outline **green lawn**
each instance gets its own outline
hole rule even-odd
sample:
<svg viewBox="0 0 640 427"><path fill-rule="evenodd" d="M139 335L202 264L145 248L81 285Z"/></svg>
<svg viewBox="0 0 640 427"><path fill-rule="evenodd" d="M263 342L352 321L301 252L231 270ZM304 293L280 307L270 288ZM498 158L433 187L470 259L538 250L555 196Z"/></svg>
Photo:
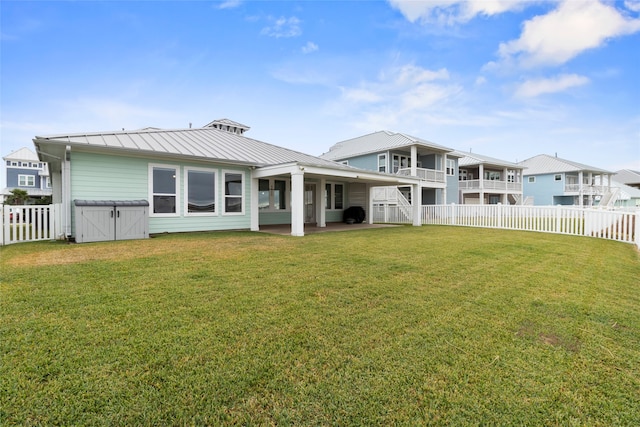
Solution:
<svg viewBox="0 0 640 427"><path fill-rule="evenodd" d="M300 238L246 232L166 235L147 240L85 244L35 243L12 245L0 249L0 425L9 425L456 425L637 425L640 415L640 255L633 245L595 239L536 233L436 226L390 228L310 235Z"/></svg>

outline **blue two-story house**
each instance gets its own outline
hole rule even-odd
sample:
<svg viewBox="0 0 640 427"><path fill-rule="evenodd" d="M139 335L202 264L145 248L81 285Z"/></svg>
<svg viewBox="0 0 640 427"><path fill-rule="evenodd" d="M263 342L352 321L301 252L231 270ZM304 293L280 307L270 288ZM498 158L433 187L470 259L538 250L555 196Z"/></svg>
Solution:
<svg viewBox="0 0 640 427"><path fill-rule="evenodd" d="M339 142L333 145L327 153L321 154L321 158L343 163L358 168L399 176L416 177L420 179L420 195L412 194L411 187L403 186L392 187L380 186L376 195L376 202L382 204L410 204L416 199L423 205L450 203L458 203L458 170L457 161L460 155L456 154L453 149L402 133L380 131Z"/></svg>
<svg viewBox="0 0 640 427"><path fill-rule="evenodd" d="M26 191L29 197L26 204L34 204L40 199L52 195L52 190L48 167L47 163L40 160L35 152L25 147L12 152L3 158L6 170L6 179L7 187L2 190L2 203L6 197L11 195L12 190L19 189Z"/></svg>
<svg viewBox="0 0 640 427"><path fill-rule="evenodd" d="M526 198L532 199L534 205L568 205L583 206L606 205L613 195L610 183L613 172L545 154L541 154L517 163L523 167L523 193Z"/></svg>

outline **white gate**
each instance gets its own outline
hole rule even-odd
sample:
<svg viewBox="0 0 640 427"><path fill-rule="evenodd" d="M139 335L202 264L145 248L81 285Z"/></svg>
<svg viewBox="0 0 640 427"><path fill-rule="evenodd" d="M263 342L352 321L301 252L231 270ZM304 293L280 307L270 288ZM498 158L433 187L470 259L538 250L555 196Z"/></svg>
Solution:
<svg viewBox="0 0 640 427"><path fill-rule="evenodd" d="M2 208L2 230L0 238L0 245L5 245L22 242L54 240L58 238L62 235L60 228L61 224L60 215L60 205L55 205L4 205Z"/></svg>

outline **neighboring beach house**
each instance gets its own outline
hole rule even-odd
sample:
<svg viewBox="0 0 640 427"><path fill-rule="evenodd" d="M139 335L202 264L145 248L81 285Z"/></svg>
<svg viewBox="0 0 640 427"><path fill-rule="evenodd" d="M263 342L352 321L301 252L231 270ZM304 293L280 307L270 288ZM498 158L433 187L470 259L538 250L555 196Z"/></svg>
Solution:
<svg viewBox="0 0 640 427"><path fill-rule="evenodd" d="M17 189L23 190L28 193L29 199L25 204L34 204L47 196L52 196L52 191L48 167L47 163L39 159L37 155L31 150L25 147L12 152L4 157L6 172L6 183L7 187L2 190L0 202L4 202L5 198L11 195L12 190Z"/></svg>
<svg viewBox="0 0 640 427"><path fill-rule="evenodd" d="M412 200L419 198L418 204L439 204L457 202L458 193L457 156L453 149L402 133L379 131L334 144L327 153L321 154L321 158L339 162L360 168L397 176L416 177L420 183L420 194L414 193L407 186L384 187L381 182L374 204L412 204Z"/></svg>
<svg viewBox="0 0 640 427"><path fill-rule="evenodd" d="M61 203L65 237L76 238L78 230L103 227L100 222L116 222L120 212L106 210L101 219L85 217L87 211L126 205L141 212L136 226L148 228L137 234L238 229L259 230L263 224L290 224L292 236L303 236L305 223L323 227L329 222L343 221L343 211L350 206L361 206L368 215L372 207L371 188L381 185L401 185L419 188L422 180L408 176L367 171L245 137L249 127L227 119L214 121L201 128L167 130L151 128L141 130L45 136L36 136L33 141L41 162L49 162L53 188L53 203ZM103 230L93 230L98 236Z"/></svg>
<svg viewBox="0 0 640 427"><path fill-rule="evenodd" d="M548 155L541 154L518 163L523 169L523 194L525 198L533 198L533 205L570 205L591 207L597 205L606 206L615 199L610 184L613 172Z"/></svg>
<svg viewBox="0 0 640 427"><path fill-rule="evenodd" d="M628 186L633 187L640 189L640 171L637 171L629 169L623 169L616 172L613 178L614 181L624 184Z"/></svg>
<svg viewBox="0 0 640 427"><path fill-rule="evenodd" d="M517 164L473 153L456 152L460 157L458 161L459 191L458 204L523 204L523 189L522 185L523 167Z"/></svg>

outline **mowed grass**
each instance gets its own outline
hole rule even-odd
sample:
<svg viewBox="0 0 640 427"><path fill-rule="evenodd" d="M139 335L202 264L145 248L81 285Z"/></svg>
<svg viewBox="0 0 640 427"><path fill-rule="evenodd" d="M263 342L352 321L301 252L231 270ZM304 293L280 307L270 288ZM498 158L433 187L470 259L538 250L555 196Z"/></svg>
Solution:
<svg viewBox="0 0 640 427"><path fill-rule="evenodd" d="M310 235L300 238L245 232L165 235L146 240L87 244L39 243L1 247L0 344L0 425L11 425L636 425L640 419L640 255L633 245L594 239L524 232L434 226L390 228Z"/></svg>

